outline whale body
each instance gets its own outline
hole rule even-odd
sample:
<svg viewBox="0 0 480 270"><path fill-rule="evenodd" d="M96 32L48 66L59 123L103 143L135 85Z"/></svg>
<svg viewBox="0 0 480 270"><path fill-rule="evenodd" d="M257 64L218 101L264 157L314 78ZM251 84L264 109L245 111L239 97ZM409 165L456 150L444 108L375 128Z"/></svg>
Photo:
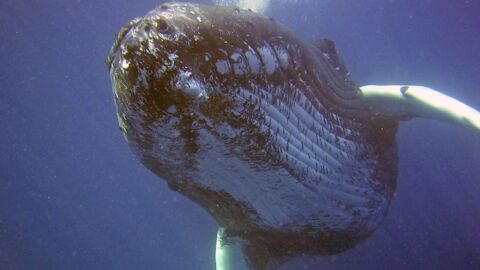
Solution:
<svg viewBox="0 0 480 270"><path fill-rule="evenodd" d="M161 5L141 18L134 19L121 30L107 58L120 127L131 149L143 164L167 182L170 188L188 197L209 212L221 226L217 241L217 269L261 269L272 268L285 258L301 255L326 255L344 251L367 239L378 227L386 215L396 187L398 157L395 136L400 121L417 116L451 120L478 130L478 112L460 103L469 112L453 117L455 113L432 105L430 100L419 95L423 88L416 86L371 86L359 87L352 81L331 40L303 41L274 20L248 10L186 3L168 3ZM236 252L239 260L224 255Z"/></svg>

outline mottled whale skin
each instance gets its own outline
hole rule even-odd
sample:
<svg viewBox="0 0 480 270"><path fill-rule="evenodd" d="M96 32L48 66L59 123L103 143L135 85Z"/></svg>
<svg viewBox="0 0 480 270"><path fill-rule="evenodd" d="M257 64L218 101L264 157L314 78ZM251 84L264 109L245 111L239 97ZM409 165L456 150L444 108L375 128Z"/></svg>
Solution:
<svg viewBox="0 0 480 270"><path fill-rule="evenodd" d="M397 151L395 136L399 119L375 114L361 100L361 91L352 81L332 42L327 40L311 42L302 41L274 20L247 10L186 3L167 3L156 8L143 17L134 20L122 29L107 59L120 126L130 147L144 165L167 182L170 188L186 196L201 206L215 218L228 235L248 240L244 252L251 255L251 264L262 268L262 256L287 257L296 254L316 255L337 253L353 247L371 235L384 219L395 191L397 174Z"/></svg>

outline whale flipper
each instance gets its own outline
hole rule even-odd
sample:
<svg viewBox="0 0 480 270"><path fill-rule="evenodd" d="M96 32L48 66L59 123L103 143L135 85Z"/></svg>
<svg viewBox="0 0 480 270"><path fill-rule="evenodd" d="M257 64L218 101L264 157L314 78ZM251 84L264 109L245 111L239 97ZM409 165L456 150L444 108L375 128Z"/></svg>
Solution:
<svg viewBox="0 0 480 270"><path fill-rule="evenodd" d="M474 130L480 133L480 112L461 102L436 90L424 86L410 85L368 85L360 87L362 92L364 101L367 103L373 112L379 115L388 116L404 119L409 119L415 117L420 117L427 118L454 123Z"/></svg>
<svg viewBox="0 0 480 270"><path fill-rule="evenodd" d="M216 270L235 270L258 269L272 270L276 269L286 261L286 259L276 256L274 248L263 244L262 241L253 241L250 239L245 239L229 232L227 228L220 227L217 232L215 257L216 265Z"/></svg>
<svg viewBox="0 0 480 270"><path fill-rule="evenodd" d="M229 238L226 233L225 228L218 228L216 243L215 262L216 260L216 270L225 270L244 269L248 269L248 262L243 250L244 248L243 241L241 238L233 239Z"/></svg>

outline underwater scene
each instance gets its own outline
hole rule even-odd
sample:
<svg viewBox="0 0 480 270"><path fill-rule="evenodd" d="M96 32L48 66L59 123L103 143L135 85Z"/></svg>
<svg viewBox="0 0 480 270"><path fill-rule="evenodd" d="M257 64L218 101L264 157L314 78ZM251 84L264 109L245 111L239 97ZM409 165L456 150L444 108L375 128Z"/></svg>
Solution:
<svg viewBox="0 0 480 270"><path fill-rule="evenodd" d="M480 101L480 1L344 0L246 0L164 1L5 0L0 3L0 106L0 119L4 131L0 136L0 269L157 269L276 270L305 269L480 269Z"/></svg>

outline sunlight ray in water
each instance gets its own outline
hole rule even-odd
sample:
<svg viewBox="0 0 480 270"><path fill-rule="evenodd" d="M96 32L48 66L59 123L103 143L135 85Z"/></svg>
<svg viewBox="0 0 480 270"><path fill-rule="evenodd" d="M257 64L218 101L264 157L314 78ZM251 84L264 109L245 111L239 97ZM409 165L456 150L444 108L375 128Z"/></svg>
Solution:
<svg viewBox="0 0 480 270"><path fill-rule="evenodd" d="M264 13L268 8L271 4L295 3L305 2L309 0L215 0L214 3L218 5L231 6L237 6L243 9L250 9L256 12L260 13Z"/></svg>

